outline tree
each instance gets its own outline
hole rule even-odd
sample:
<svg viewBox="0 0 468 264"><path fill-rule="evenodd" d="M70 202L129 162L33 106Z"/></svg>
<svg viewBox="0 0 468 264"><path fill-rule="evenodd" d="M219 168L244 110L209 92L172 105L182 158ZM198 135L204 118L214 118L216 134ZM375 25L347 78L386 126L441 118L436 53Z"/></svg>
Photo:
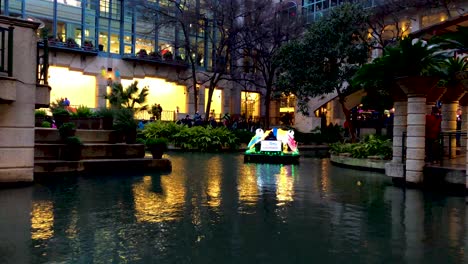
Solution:
<svg viewBox="0 0 468 264"><path fill-rule="evenodd" d="M247 89L252 86L257 90L262 90L264 94L263 98L266 111L265 116L265 126L269 128L270 114L270 104L273 97L280 95L276 93L276 87L275 83L279 65L274 58L284 44L298 37L303 30L302 22L297 15L297 6L293 2L289 2L285 5L281 6L276 12L272 12L272 8L276 5L271 0L259 1L246 2L246 8L249 10L244 20L244 29L240 35L243 40L243 49L238 49L239 54L236 56L243 61L237 65L233 77Z"/></svg>
<svg viewBox="0 0 468 264"><path fill-rule="evenodd" d="M206 113L210 113L211 101L215 89L220 81L230 79L227 73L231 60L230 53L238 48L239 38L236 36L241 29L240 19L243 15L243 10L240 1L232 0L167 0L157 4L153 1L142 0L133 2L136 7L145 14L146 21L155 25L155 30L165 27L170 26L175 28L175 56L185 57L189 65L190 70L179 74L179 80L189 81L188 89L193 89L195 113L198 109L199 85L208 84L208 101ZM212 53L203 55L205 51L212 49ZM202 64L202 56L212 61L204 60ZM183 50L184 54L180 54L179 47Z"/></svg>
<svg viewBox="0 0 468 264"><path fill-rule="evenodd" d="M350 111L345 104L346 96L354 90L348 83L358 68L368 60L369 54L368 32L367 23L368 15L360 5L346 3L330 10L329 14L321 18L308 29L302 40L289 43L283 47L276 58L281 68L277 85L280 90L286 93L295 94L299 100L298 105L301 112L307 115L309 111L307 102L312 98L325 94L336 92L343 111L349 124L353 140L355 136L350 118Z"/></svg>
<svg viewBox="0 0 468 264"><path fill-rule="evenodd" d="M136 81L124 89L121 83L114 83L111 87L111 92L104 98L108 99L111 106L121 110L121 108L132 109L136 113L148 110L148 105L146 104L148 92L148 88L144 87L140 90L138 87L138 82Z"/></svg>

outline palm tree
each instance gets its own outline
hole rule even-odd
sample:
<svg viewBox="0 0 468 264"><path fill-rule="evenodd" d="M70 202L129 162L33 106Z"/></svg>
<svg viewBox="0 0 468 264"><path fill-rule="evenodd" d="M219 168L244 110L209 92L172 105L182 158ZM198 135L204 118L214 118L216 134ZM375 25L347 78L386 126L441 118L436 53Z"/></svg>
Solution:
<svg viewBox="0 0 468 264"><path fill-rule="evenodd" d="M108 99L111 106L118 109L123 108L132 109L136 113L148 110L148 105L146 104L149 91L148 87L144 87L140 90L138 87L138 82L136 81L124 89L120 83L114 83L111 88L111 92L104 98Z"/></svg>

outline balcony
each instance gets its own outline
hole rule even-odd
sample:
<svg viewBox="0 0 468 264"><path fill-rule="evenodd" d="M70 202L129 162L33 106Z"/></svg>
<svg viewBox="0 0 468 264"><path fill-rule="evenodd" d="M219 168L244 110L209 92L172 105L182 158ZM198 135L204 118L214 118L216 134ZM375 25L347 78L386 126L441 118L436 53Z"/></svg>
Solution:
<svg viewBox="0 0 468 264"><path fill-rule="evenodd" d="M157 54L150 54L140 53L136 55L132 54L123 54L122 59L126 61L134 62L134 64L139 63L146 63L155 65L170 66L174 67L179 70L182 70L188 68L188 64L185 60L175 59L171 56L164 56L164 58L161 58L161 56Z"/></svg>
<svg viewBox="0 0 468 264"><path fill-rule="evenodd" d="M48 47L49 51L56 51L70 53L79 54L85 56L97 56L98 54L98 49L91 44L86 44L82 47L81 47L77 44L76 44L74 40L68 40L67 42L63 42L56 40L52 39L48 39L47 42ZM39 49L40 48L44 48L44 44L45 44L44 40L42 40L38 42Z"/></svg>

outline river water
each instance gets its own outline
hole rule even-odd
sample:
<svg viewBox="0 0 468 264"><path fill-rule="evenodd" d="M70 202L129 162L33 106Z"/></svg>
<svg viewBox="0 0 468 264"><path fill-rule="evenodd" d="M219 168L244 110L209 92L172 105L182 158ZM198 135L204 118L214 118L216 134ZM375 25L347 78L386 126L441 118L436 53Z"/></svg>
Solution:
<svg viewBox="0 0 468 264"><path fill-rule="evenodd" d="M299 165L244 164L242 154L171 153L165 156L173 162L173 172L162 174L101 175L72 177L22 188L0 190L0 263L246 263L462 263L468 263L468 207L464 197L396 187L382 174L339 168L331 165L328 159L302 158Z"/></svg>

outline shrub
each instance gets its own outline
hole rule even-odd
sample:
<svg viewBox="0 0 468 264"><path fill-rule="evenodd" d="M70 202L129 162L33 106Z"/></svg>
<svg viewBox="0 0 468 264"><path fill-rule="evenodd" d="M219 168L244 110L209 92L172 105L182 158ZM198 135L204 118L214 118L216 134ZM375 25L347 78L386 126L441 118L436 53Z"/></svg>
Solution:
<svg viewBox="0 0 468 264"><path fill-rule="evenodd" d="M46 117L47 115L46 111L41 109L37 110L35 110L35 117Z"/></svg>
<svg viewBox="0 0 468 264"><path fill-rule="evenodd" d="M362 142L358 143L335 143L330 145L330 152L333 154L350 153L352 158L366 158L369 156L379 156L383 159L390 159L392 156L392 144L390 140L385 138L374 135L367 135Z"/></svg>
<svg viewBox="0 0 468 264"><path fill-rule="evenodd" d="M104 108L100 108L92 114L96 117L107 118L113 118L116 110L109 108L102 107Z"/></svg>
<svg viewBox="0 0 468 264"><path fill-rule="evenodd" d="M168 147L168 140L165 138L150 138L145 141L145 144L148 149L154 148L157 148L161 150L166 151Z"/></svg>
<svg viewBox="0 0 468 264"><path fill-rule="evenodd" d="M142 132L145 138L165 138L172 142L174 141L174 136L182 130L184 129L184 126L176 124L172 122L154 121L156 122L151 122L146 124Z"/></svg>
<svg viewBox="0 0 468 264"><path fill-rule="evenodd" d="M41 127L47 128L51 128L51 123L47 121L43 121L41 124Z"/></svg>
<svg viewBox="0 0 468 264"><path fill-rule="evenodd" d="M71 122L66 122L68 123L65 123L59 127L59 133L62 139L65 139L71 136L73 136L76 129L76 128L75 124Z"/></svg>
<svg viewBox="0 0 468 264"><path fill-rule="evenodd" d="M83 145L83 144L80 138L76 136L70 136L65 139L65 144L68 146L79 146Z"/></svg>
<svg viewBox="0 0 468 264"><path fill-rule="evenodd" d="M52 113L55 116L69 116L70 114L66 109L62 108L57 108L53 110Z"/></svg>
<svg viewBox="0 0 468 264"><path fill-rule="evenodd" d="M248 144L252 138L252 137L256 134L247 130L238 129L233 131L235 136L238 140L239 143L243 143Z"/></svg>
<svg viewBox="0 0 468 264"><path fill-rule="evenodd" d="M127 132L136 130L138 125L136 120L134 118L134 113L132 109L123 108L121 109L116 110L115 114L115 118L114 127L115 129L120 131Z"/></svg>
<svg viewBox="0 0 468 264"><path fill-rule="evenodd" d="M80 105L76 110L76 114L75 112L74 116L82 118L90 117L93 116L93 113L89 107L82 105Z"/></svg>

